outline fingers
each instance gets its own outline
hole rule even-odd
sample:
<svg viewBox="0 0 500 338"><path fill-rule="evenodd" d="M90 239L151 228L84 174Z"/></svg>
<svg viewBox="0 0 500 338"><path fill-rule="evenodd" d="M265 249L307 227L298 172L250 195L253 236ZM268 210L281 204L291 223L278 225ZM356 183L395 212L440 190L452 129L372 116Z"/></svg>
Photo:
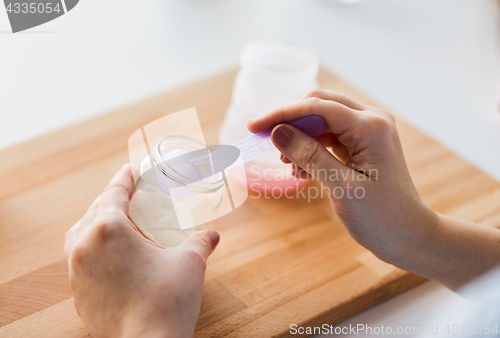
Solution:
<svg viewBox="0 0 500 338"><path fill-rule="evenodd" d="M127 163L117 172L102 193L101 198L98 204L97 213L99 214L109 209L122 211L126 214L128 214L130 195L133 189L133 178L130 164Z"/></svg>
<svg viewBox="0 0 500 338"><path fill-rule="evenodd" d="M360 116L362 112L344 105L338 102L311 97L311 98L299 101L273 109L263 116L248 123L248 128L251 132L255 133L272 128L281 123L285 123L309 115L316 115L320 116L326 121L328 131L338 134L342 134L347 131L351 130L360 123Z"/></svg>
<svg viewBox="0 0 500 338"><path fill-rule="evenodd" d="M97 207L101 196L100 194L93 202L89 207L86 213L81 220L77 222L66 232L65 237L64 251L66 258L69 263L69 255L75 242L79 235L83 231L91 224L95 217L97 211Z"/></svg>
<svg viewBox="0 0 500 338"><path fill-rule="evenodd" d="M347 147L339 141L338 136L335 134L329 133L325 133L315 138L315 139L325 147L327 148L331 148L334 154L341 162L346 163L351 159L351 155Z"/></svg>
<svg viewBox="0 0 500 338"><path fill-rule="evenodd" d="M347 163L351 159L351 155L347 147L340 142L336 134L330 133L325 133L321 135L314 138L326 148L331 148L335 156L343 163ZM280 159L283 163L287 164L291 163L290 159L280 153Z"/></svg>
<svg viewBox="0 0 500 338"><path fill-rule="evenodd" d="M278 125L273 130L271 134L272 141L285 157L291 160L296 165L291 169L295 169L294 176L299 177L306 177L308 176L300 171L301 168L315 178L331 188L333 188L339 184L339 182L330 180L332 172L353 171L341 162L329 152L316 140L303 133L299 130L289 125Z"/></svg>
<svg viewBox="0 0 500 338"><path fill-rule="evenodd" d="M289 160L291 159L289 159L281 153L280 155L280 159L283 163L288 164L293 163Z"/></svg>
<svg viewBox="0 0 500 338"><path fill-rule="evenodd" d="M192 249L197 252L206 260L213 251L219 242L220 238L218 232L211 230L205 232L200 231L195 233L189 237L182 243L177 247L184 250L188 249Z"/></svg>
<svg viewBox="0 0 500 338"><path fill-rule="evenodd" d="M367 106L345 95L331 90L327 90L319 88L312 88L302 99L312 98L310 97L316 97L324 100L328 100L335 101L344 105L350 108L358 110L362 110L367 108Z"/></svg>
<svg viewBox="0 0 500 338"><path fill-rule="evenodd" d="M293 176L300 179L309 180L311 177L311 175L305 170L299 167L292 163L291 165L292 173Z"/></svg>
<svg viewBox="0 0 500 338"><path fill-rule="evenodd" d="M81 220L80 220L67 231L65 235L64 249L64 253L67 261L69 264L69 257L74 244L78 236L78 229L81 222Z"/></svg>
<svg viewBox="0 0 500 338"><path fill-rule="evenodd" d="M79 234L83 232L93 221L96 215L99 201L100 201L101 195L99 195L94 201L88 209L86 213L80 221L79 225L77 228L77 233Z"/></svg>
<svg viewBox="0 0 500 338"><path fill-rule="evenodd" d="M112 208L123 211L126 215L128 212L129 196L132 191L133 185L132 173L131 171L130 164L125 164L116 174L105 189L102 195L98 196L91 205L82 219L69 229L65 236L64 252L67 260L68 259L74 244L80 234L90 226L98 213L108 210Z"/></svg>

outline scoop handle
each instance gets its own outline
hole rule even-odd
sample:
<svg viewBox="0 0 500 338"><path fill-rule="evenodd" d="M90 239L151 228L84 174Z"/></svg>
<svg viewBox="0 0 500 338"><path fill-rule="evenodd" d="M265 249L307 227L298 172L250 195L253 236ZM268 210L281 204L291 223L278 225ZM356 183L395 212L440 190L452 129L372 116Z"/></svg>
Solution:
<svg viewBox="0 0 500 338"><path fill-rule="evenodd" d="M312 137L318 136L322 134L326 131L327 127L327 123L322 117L315 115L310 115L288 122L289 125L293 126L308 135Z"/></svg>
<svg viewBox="0 0 500 338"><path fill-rule="evenodd" d="M244 163L268 153L276 149L271 140L271 135L272 129L268 129L233 143L232 146L239 149ZM309 115L286 123L300 130L311 137L315 137L321 135L326 131L327 127L326 121L322 117L314 115ZM216 150L220 156L226 156L221 150Z"/></svg>

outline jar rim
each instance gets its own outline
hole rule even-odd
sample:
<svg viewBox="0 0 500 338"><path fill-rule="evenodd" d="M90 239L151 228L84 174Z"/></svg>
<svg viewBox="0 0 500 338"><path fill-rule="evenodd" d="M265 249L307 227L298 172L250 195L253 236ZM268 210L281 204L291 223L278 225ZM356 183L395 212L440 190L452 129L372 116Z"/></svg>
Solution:
<svg viewBox="0 0 500 338"><path fill-rule="evenodd" d="M202 193L212 193L221 189L225 182L224 177L212 182L206 180L207 178L200 180L194 180L181 174L168 164L164 157L163 158L162 150L166 145L173 144L182 145L179 149L187 150L188 152L195 151L208 147L205 144L195 139L186 136L178 135L171 135L161 138L154 148L152 156L154 165L164 176L182 186L195 192ZM217 173L209 177L219 174Z"/></svg>

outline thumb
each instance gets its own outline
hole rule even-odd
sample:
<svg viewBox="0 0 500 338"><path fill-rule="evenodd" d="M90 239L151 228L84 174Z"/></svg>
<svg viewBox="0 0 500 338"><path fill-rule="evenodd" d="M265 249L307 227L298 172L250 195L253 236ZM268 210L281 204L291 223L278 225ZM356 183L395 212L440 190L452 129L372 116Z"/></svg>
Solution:
<svg viewBox="0 0 500 338"><path fill-rule="evenodd" d="M331 188L339 185L339 179L331 179L331 177L339 178L341 171L350 171L353 170L341 162L320 143L318 141L292 126L284 124L280 124L275 127L271 134L271 138L274 144L281 152L285 156L295 164L308 172L311 176L325 185Z"/></svg>
<svg viewBox="0 0 500 338"><path fill-rule="evenodd" d="M206 261L209 256L213 251L219 242L220 238L219 234L216 231L210 230L206 231L200 231L195 233L188 237L185 241L181 243L178 247L183 250L187 250L191 249L201 254L201 255Z"/></svg>

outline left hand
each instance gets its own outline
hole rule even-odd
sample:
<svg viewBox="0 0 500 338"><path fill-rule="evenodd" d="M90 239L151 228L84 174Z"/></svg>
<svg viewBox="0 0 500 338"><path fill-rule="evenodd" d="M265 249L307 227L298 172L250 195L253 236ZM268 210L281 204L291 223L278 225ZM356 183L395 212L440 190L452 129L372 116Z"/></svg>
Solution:
<svg viewBox="0 0 500 338"><path fill-rule="evenodd" d="M133 187L133 180L130 165L125 165L113 178L104 191L89 208L84 217L68 231L65 237L65 253L69 267L70 283L74 293L74 300L77 311L93 337L137 337L158 335L164 337L192 337L201 306L202 288L207 259L219 241L219 235L215 231L195 233L179 246L172 249L165 249L148 240L141 235L127 216L130 197Z"/></svg>

